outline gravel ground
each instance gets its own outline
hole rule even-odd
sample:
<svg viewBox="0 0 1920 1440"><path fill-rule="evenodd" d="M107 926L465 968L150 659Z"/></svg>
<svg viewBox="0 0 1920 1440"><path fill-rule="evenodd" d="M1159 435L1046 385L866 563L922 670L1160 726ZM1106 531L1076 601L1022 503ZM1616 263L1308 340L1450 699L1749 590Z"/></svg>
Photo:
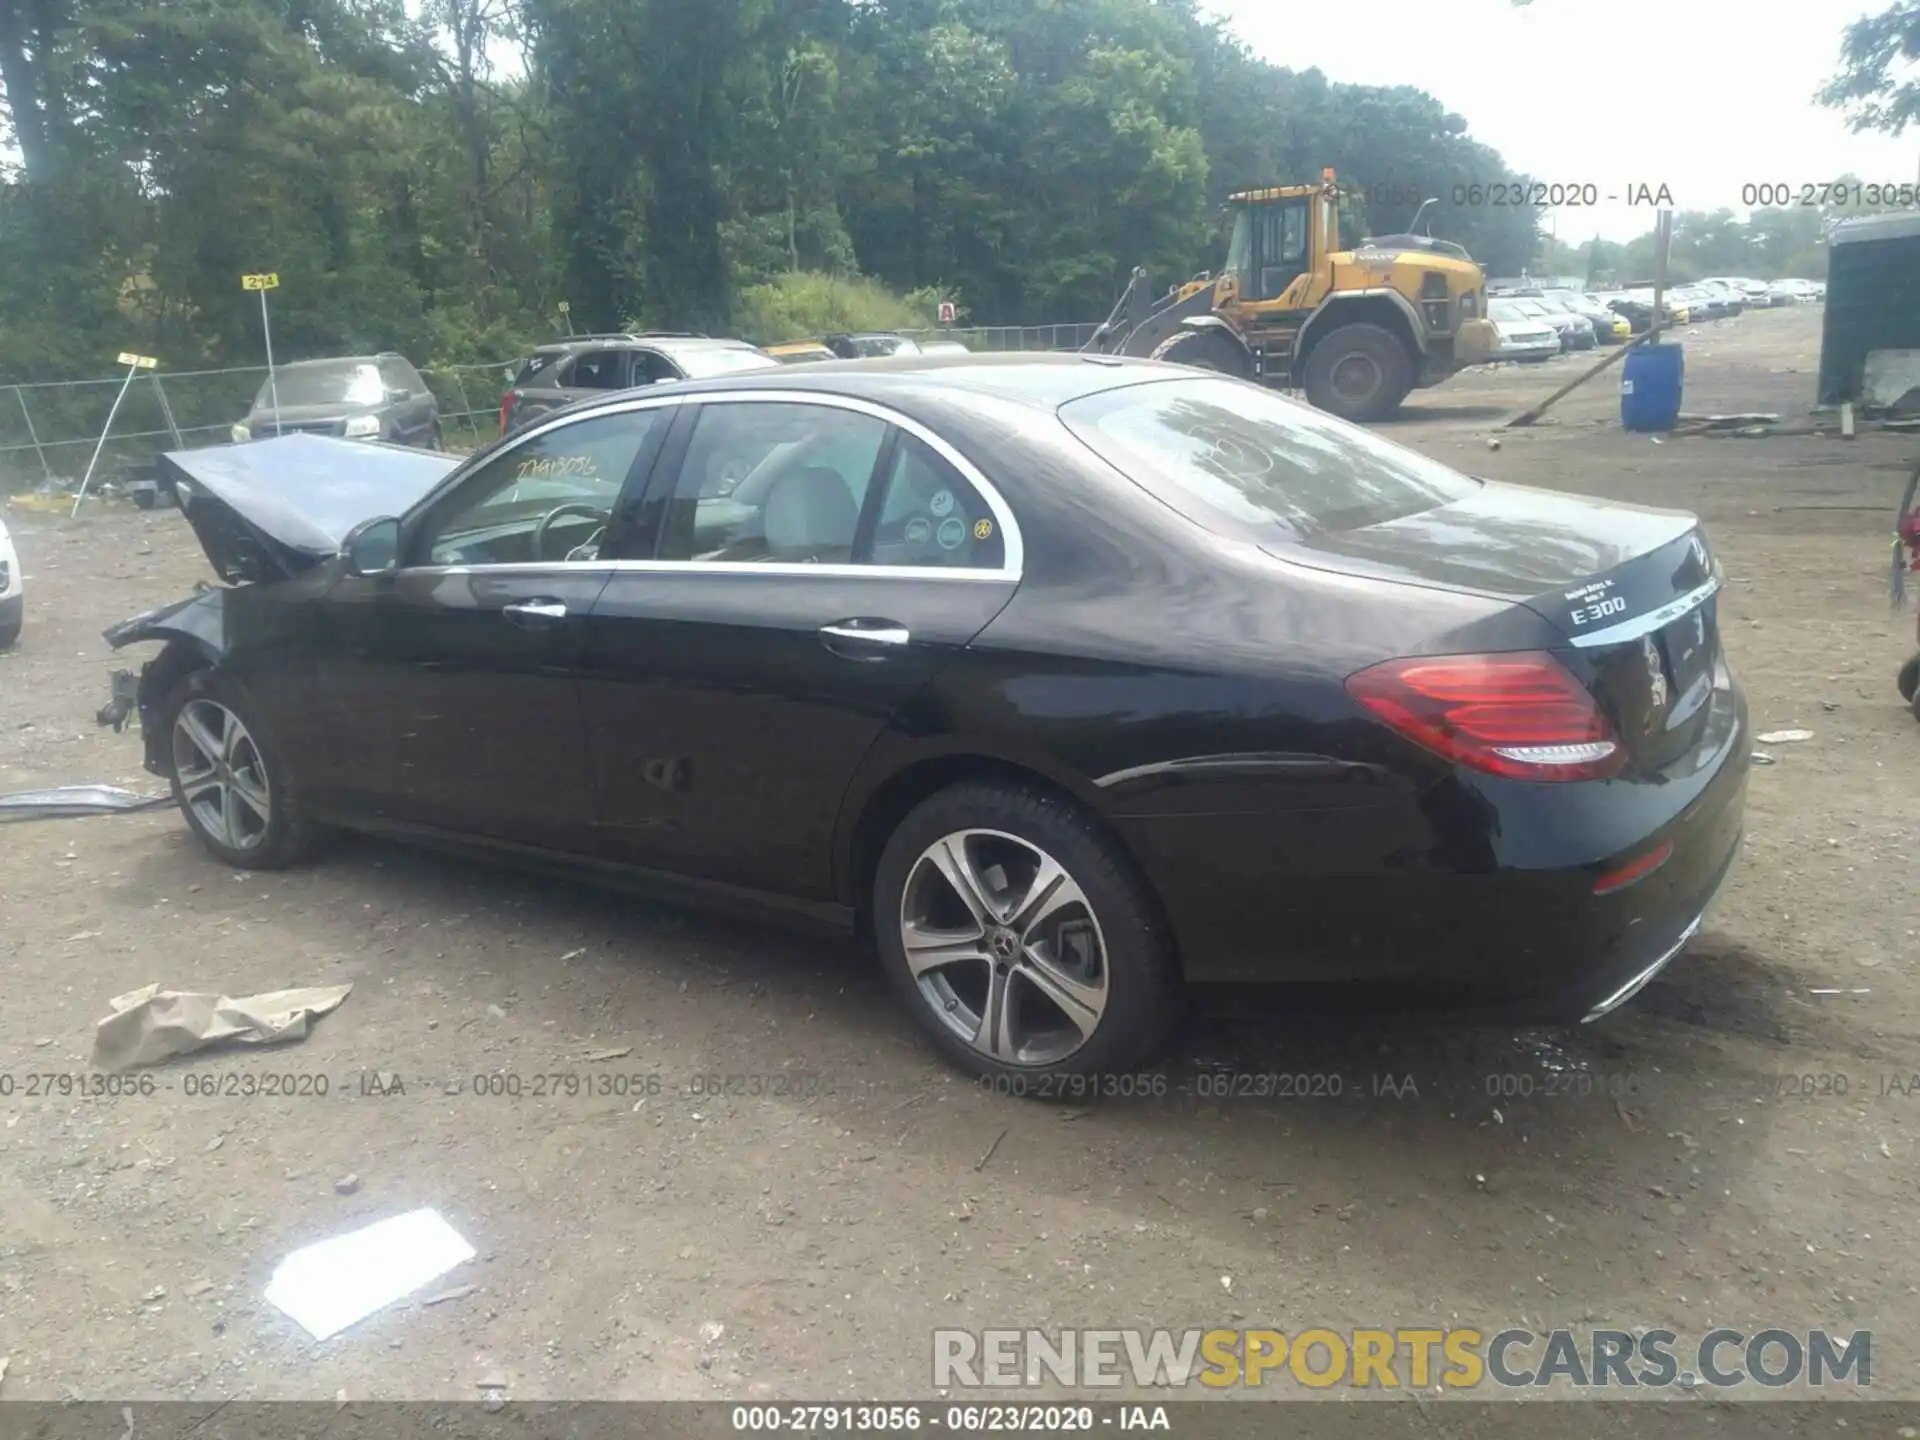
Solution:
<svg viewBox="0 0 1920 1440"><path fill-rule="evenodd" d="M173 813L9 826L0 842L0 1077L0 1341L6 1398L473 1398L479 1379L504 1378L514 1399L930 1396L930 1331L940 1326L1475 1326L1872 1327L1877 1397L1914 1395L1920 1240L1901 1220L1920 1180L1917 951L1920 731L1892 688L1914 628L1885 602L1888 523L1916 442L1891 436L1652 440L1620 431L1612 374L1491 451L1496 421L1573 372L1565 362L1479 372L1422 395L1390 435L1475 473L1701 512L1730 573L1724 627L1759 729L1811 728L1752 776L1746 856L1710 926L1630 1012L1589 1033L1495 1032L1417 1021L1263 1019L1188 1028L1165 1066L1168 1095L1066 1110L985 1094L935 1061L864 961L846 949L361 840L284 875L236 875L205 857ZM11 512L28 579L27 633L0 662L0 791L87 780L147 787L137 739L93 726L115 658L98 637L106 624L184 594L206 567L179 514L101 505L79 519ZM29 1076L83 1071L109 997L148 983L236 994L350 980L353 994L300 1045L162 1066L152 1096L27 1095ZM433 1288L474 1287L439 1304L402 1303L319 1345L259 1297L277 1259L301 1243L429 1204L471 1240L480 1257ZM1690 410L1768 410L1807 424L1818 340L1817 310L1753 314L1686 334ZM1194 1094L1194 1076L1220 1067L1341 1075L1340 1099L1214 1100ZM782 1076L780 1094L696 1094L705 1075ZM326 1096L246 1093L266 1075L328 1084ZM1845 1095L1788 1093L1785 1075L1845 1076Z"/></svg>

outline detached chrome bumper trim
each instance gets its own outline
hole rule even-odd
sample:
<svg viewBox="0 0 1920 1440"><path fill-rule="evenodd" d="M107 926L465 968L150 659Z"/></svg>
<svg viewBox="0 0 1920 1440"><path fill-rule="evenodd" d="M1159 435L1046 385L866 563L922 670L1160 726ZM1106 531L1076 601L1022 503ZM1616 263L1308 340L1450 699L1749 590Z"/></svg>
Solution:
<svg viewBox="0 0 1920 1440"><path fill-rule="evenodd" d="M1685 929L1674 944L1649 965L1596 1005L1583 1018L1581 1024L1592 1023L1619 1008L1635 996L1666 967L1671 960L1685 947L1700 929L1706 917L1704 910Z"/></svg>

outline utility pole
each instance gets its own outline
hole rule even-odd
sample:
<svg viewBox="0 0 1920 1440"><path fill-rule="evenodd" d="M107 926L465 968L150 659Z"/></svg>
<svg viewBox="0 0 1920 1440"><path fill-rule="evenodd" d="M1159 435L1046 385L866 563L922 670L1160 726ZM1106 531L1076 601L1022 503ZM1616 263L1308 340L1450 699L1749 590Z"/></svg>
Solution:
<svg viewBox="0 0 1920 1440"><path fill-rule="evenodd" d="M277 374L273 357L267 298L267 291L279 287L279 280L276 271L242 275L243 289L257 291L260 297L264 339L269 376L269 389L273 407L276 437L281 433L281 419L277 391Z"/></svg>

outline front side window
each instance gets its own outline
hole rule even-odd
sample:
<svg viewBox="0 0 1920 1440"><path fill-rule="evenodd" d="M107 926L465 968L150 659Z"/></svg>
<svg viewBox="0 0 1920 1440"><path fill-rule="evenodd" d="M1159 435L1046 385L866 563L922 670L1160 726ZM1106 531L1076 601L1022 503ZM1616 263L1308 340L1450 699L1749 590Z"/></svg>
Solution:
<svg viewBox="0 0 1920 1440"><path fill-rule="evenodd" d="M824 405L766 402L729 402L702 405L661 534L658 559L727 563L851 563L860 515L888 427L872 416Z"/></svg>
<svg viewBox="0 0 1920 1440"><path fill-rule="evenodd" d="M1476 491L1478 482L1365 430L1247 383L1210 377L1132 385L1069 402L1058 413L1073 434L1122 473L1186 517L1222 533L1249 532L1256 539L1298 540L1370 526L1448 504Z"/></svg>
<svg viewBox="0 0 1920 1440"><path fill-rule="evenodd" d="M1310 202L1304 198L1265 206L1257 212L1259 223L1259 280L1254 299L1276 299L1305 270L1307 262L1307 223Z"/></svg>
<svg viewBox="0 0 1920 1440"><path fill-rule="evenodd" d="M620 492L653 426L665 423L666 409L657 408L582 419L542 433L500 454L470 475L433 516L413 548L417 565L466 565L593 560Z"/></svg>
<svg viewBox="0 0 1920 1440"><path fill-rule="evenodd" d="M570 388L597 390L618 390L628 388L629 357L626 351L606 350L595 352L585 352L575 357L568 382Z"/></svg>

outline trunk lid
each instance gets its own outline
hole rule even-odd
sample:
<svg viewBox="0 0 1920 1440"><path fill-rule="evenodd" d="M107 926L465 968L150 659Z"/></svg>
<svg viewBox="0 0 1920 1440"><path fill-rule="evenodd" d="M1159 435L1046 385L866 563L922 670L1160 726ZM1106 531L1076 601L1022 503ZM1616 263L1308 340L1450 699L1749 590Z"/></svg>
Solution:
<svg viewBox="0 0 1920 1440"><path fill-rule="evenodd" d="M291 579L336 554L347 532L366 519L403 514L457 466L458 457L394 446L294 433L247 443L163 454L159 462L173 482L181 507L214 568L229 583L263 583Z"/></svg>
<svg viewBox="0 0 1920 1440"><path fill-rule="evenodd" d="M1644 772L1672 764L1697 744L1714 690L1726 674L1717 614L1718 570L1693 515L1488 482L1461 501L1349 531L1325 531L1273 551L1294 563L1511 602L1541 616L1557 634L1556 654L1590 689L1618 730L1633 769Z"/></svg>

